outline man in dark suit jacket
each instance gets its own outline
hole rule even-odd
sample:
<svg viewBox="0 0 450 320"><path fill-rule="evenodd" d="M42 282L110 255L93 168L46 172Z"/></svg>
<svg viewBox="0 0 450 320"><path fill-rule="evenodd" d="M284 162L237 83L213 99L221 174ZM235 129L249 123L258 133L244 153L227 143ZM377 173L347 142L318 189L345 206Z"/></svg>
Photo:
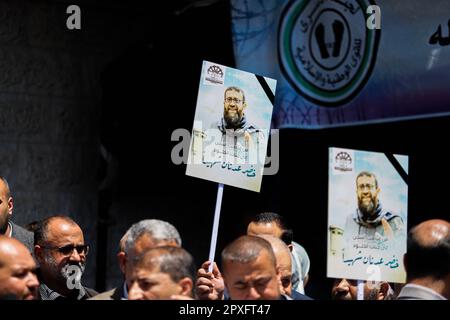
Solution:
<svg viewBox="0 0 450 320"><path fill-rule="evenodd" d="M10 190L7 180L3 177L0 176L0 235L5 235L8 237L12 237L20 241L27 247L30 252L33 252L33 234L25 229L17 225L10 221L13 211L14 202Z"/></svg>
<svg viewBox="0 0 450 320"><path fill-rule="evenodd" d="M423 222L409 231L408 238L407 252L404 257L404 263L407 275L407 283L402 289L398 297L399 300L446 300L450 299L450 223L446 221L436 219Z"/></svg>

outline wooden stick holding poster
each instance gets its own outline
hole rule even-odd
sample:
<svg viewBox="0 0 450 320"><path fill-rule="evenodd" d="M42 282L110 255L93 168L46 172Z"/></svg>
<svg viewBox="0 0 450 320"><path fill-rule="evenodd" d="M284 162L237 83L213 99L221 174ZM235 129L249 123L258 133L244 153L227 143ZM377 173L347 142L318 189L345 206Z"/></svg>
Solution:
<svg viewBox="0 0 450 320"><path fill-rule="evenodd" d="M259 192L261 185L269 136L276 82L276 80L210 62L203 61L198 96L186 170L186 175L208 180L219 183L214 218L209 257L210 264L209 271L213 268L219 225L221 207L224 184L248 190Z"/></svg>
<svg viewBox="0 0 450 320"><path fill-rule="evenodd" d="M218 189L216 203L214 216L213 229L211 239L210 249L209 256L209 261L211 261L211 264L209 265L208 272L212 272L213 268L213 264L214 260L218 234L218 230L220 218L221 205L222 201L224 185L220 183L219 185L218 183Z"/></svg>

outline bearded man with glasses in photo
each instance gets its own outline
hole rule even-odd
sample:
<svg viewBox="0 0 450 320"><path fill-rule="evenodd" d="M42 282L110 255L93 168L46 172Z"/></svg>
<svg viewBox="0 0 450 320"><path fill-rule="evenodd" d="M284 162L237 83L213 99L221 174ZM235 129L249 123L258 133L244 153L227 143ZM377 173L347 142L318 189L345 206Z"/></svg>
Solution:
<svg viewBox="0 0 450 320"><path fill-rule="evenodd" d="M82 230L75 221L68 217L64 216L53 216L40 221L37 225L34 234L34 248L35 256L39 264L38 275L40 281L39 292L39 298L42 300L84 300L94 296L98 293L92 289L86 287L81 284L81 278L85 269L86 259L89 252L89 246L84 243L84 238Z"/></svg>
<svg viewBox="0 0 450 320"><path fill-rule="evenodd" d="M261 147L263 145L264 137L263 131L251 122L246 116L245 111L247 107L247 103L244 91L238 87L232 86L225 89L223 99L223 117L218 121L213 123L208 131L207 135L212 136L207 138L224 148L220 152L240 160L243 163L257 164L263 160L265 155L265 149Z"/></svg>

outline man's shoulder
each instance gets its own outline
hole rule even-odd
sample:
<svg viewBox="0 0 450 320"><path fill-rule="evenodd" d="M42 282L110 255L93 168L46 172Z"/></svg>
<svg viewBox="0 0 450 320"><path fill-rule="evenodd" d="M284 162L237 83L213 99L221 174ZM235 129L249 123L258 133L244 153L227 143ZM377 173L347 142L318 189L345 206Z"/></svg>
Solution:
<svg viewBox="0 0 450 320"><path fill-rule="evenodd" d="M12 222L11 221L12 229L12 237L18 240L24 244L30 251L31 252L33 252L34 242L34 235L33 233L18 225Z"/></svg>
<svg viewBox="0 0 450 320"><path fill-rule="evenodd" d="M312 298L306 295L300 293L294 290L292 290L292 292L291 296L292 300L313 300Z"/></svg>
<svg viewBox="0 0 450 320"><path fill-rule="evenodd" d="M108 291L97 294L87 300L120 300L121 298L120 292L121 288L122 287L117 287Z"/></svg>
<svg viewBox="0 0 450 320"><path fill-rule="evenodd" d="M86 294L86 298L91 298L98 295L99 293L95 290L91 288L85 287L84 285L84 287Z"/></svg>

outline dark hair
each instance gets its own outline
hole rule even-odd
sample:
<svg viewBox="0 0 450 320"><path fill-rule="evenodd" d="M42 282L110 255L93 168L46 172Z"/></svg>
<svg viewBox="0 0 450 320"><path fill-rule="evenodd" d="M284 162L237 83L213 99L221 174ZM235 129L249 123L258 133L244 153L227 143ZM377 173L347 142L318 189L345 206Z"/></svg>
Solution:
<svg viewBox="0 0 450 320"><path fill-rule="evenodd" d="M52 220L57 219L61 219L71 224L77 225L76 222L69 217L60 215L54 215L56 216L51 216L37 222L34 228L34 245L40 245L48 239L48 227Z"/></svg>
<svg viewBox="0 0 450 320"><path fill-rule="evenodd" d="M173 281L177 282L186 277L190 278L193 282L195 281L196 267L192 255L184 249L180 247L168 246L162 246L143 251L145 252L135 258L134 262L136 266L158 266L160 271L160 272L168 274Z"/></svg>
<svg viewBox="0 0 450 320"><path fill-rule="evenodd" d="M31 232L34 232L36 229L39 223L39 221L33 221L29 223L25 226L25 229Z"/></svg>
<svg viewBox="0 0 450 320"><path fill-rule="evenodd" d="M280 215L276 213L272 212L265 212L255 215L251 222L258 224L261 223L276 223L278 227L282 230L282 234L280 238L286 245L290 245L292 243L293 239L293 231L288 225L288 224L284 218Z"/></svg>
<svg viewBox="0 0 450 320"><path fill-rule="evenodd" d="M418 233L414 227L408 234L406 259L407 263L406 267L408 279L413 279L430 276L440 280L450 273L450 234L448 234L440 240L425 244L421 241Z"/></svg>

